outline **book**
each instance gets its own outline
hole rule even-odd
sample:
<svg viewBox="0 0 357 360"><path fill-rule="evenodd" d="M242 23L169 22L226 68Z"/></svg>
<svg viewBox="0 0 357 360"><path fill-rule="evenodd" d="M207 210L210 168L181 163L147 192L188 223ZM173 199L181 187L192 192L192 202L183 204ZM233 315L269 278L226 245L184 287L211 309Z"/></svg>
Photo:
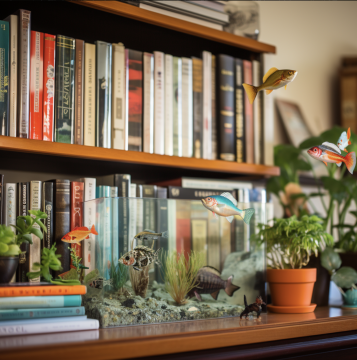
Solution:
<svg viewBox="0 0 357 360"><path fill-rule="evenodd" d="M236 141L236 162L241 163L246 162L245 135L244 109L244 98L243 79L244 75L243 70L243 61L240 59L235 59L235 65L236 69L235 74L236 78L235 79L235 123L236 131L235 135Z"/></svg>
<svg viewBox="0 0 357 360"><path fill-rule="evenodd" d="M192 3L197 5L200 6L224 13L225 2L223 0L222 2L214 1L195 0L191 1L187 1L188 3Z"/></svg>
<svg viewBox="0 0 357 360"><path fill-rule="evenodd" d="M111 187L109 186L103 186L101 185L96 187L96 198L109 197L110 197L111 193Z"/></svg>
<svg viewBox="0 0 357 360"><path fill-rule="evenodd" d="M231 161L235 161L235 114L234 110L235 96L235 89L234 82L235 84L234 69L234 58L230 56L220 54L217 59L218 59L217 69L218 73L217 80L217 120L219 125L218 130L219 130L218 137L218 148L219 158L222 160Z"/></svg>
<svg viewBox="0 0 357 360"><path fill-rule="evenodd" d="M193 153L193 112L192 89L192 59L183 57L182 60L182 157L192 157Z"/></svg>
<svg viewBox="0 0 357 360"><path fill-rule="evenodd" d="M78 307L70 307L43 309L29 308L31 309L14 309L0 310L0 321L11 320L23 319L45 318L49 318L71 316L81 316L85 315L85 309L82 305Z"/></svg>
<svg viewBox="0 0 357 360"><path fill-rule="evenodd" d="M126 116L126 80L125 76L126 72L125 63L125 49L123 43L114 44L113 42L112 47L112 122L112 149L128 150L128 126Z"/></svg>
<svg viewBox="0 0 357 360"><path fill-rule="evenodd" d="M0 20L0 76L0 135L8 135L9 129L9 45L9 22Z"/></svg>
<svg viewBox="0 0 357 360"><path fill-rule="evenodd" d="M45 33L44 38L44 44L43 67L43 140L48 141L53 141L54 110L55 86L55 59L56 41L56 37L57 36Z"/></svg>
<svg viewBox="0 0 357 360"><path fill-rule="evenodd" d="M71 211L70 228L72 231L77 227L83 227L83 203L84 195L83 197L84 187L84 183L75 181L70 183L70 190L71 202L70 200L71 207ZM82 258L82 244L70 244L71 248L75 250L75 252L78 258ZM73 264L71 257L71 263L70 268L77 268Z"/></svg>
<svg viewBox="0 0 357 360"><path fill-rule="evenodd" d="M136 229L136 233L138 233L144 230L143 225L143 200L141 199L137 201L136 221L137 224ZM143 185L139 184L136 184L136 197L139 198L143 198Z"/></svg>
<svg viewBox="0 0 357 360"><path fill-rule="evenodd" d="M75 100L75 109L74 132L74 143L79 145L83 145L83 138L84 126L83 122L84 108L83 96L84 86L84 50L85 42L77 38L75 41L75 80L74 84Z"/></svg>
<svg viewBox="0 0 357 360"><path fill-rule="evenodd" d="M207 241L207 264L219 270L221 264L220 257L220 248L221 244L220 237L220 218L216 216L209 210L208 215L207 234L208 232Z"/></svg>
<svg viewBox="0 0 357 360"><path fill-rule="evenodd" d="M46 248L50 249L55 241L53 241L54 235L53 220L54 216L53 183L51 182L43 182L42 187L42 211L46 213L47 217L44 221L44 224L48 232L43 232L42 248Z"/></svg>
<svg viewBox="0 0 357 360"><path fill-rule="evenodd" d="M5 321L0 323L0 336L16 335L45 333L58 332L78 331L82 330L99 329L99 320L89 319L85 316L78 316L76 317L48 318L46 319L32 319L24 321L20 320Z"/></svg>
<svg viewBox="0 0 357 360"><path fill-rule="evenodd" d="M4 175L2 174L0 174L0 223L3 224L4 224L5 220L4 213L4 208L5 194L5 190Z"/></svg>
<svg viewBox="0 0 357 360"><path fill-rule="evenodd" d="M173 155L166 151L170 141L167 137L166 129L167 123L171 119L166 119L166 112L165 101L167 94L165 93L166 89L165 83L166 79L165 74L166 69L165 66L166 59L164 53L156 51L154 51L154 153L162 155L164 154L169 155Z"/></svg>
<svg viewBox="0 0 357 360"><path fill-rule="evenodd" d="M258 92L253 105L253 113L254 147L254 164L262 164L262 131L261 110L262 112L261 105L261 100L262 92ZM261 73L260 69L261 67L260 61L254 60L252 62L252 84L257 87L260 85L261 79Z"/></svg>
<svg viewBox="0 0 357 360"><path fill-rule="evenodd" d="M173 57L173 155L178 156L182 156L182 62L181 58Z"/></svg>
<svg viewBox="0 0 357 360"><path fill-rule="evenodd" d="M245 131L245 140L246 162L249 163L254 163L254 134L253 111L253 105L249 101L248 96L244 90L244 107L245 115L244 113L245 127L244 125ZM252 62L247 60L243 60L243 67L244 75L243 82L251 85L253 81L252 76Z"/></svg>
<svg viewBox="0 0 357 360"><path fill-rule="evenodd" d="M155 229L159 232L169 232L168 221L168 207L167 194L168 192L166 188L162 187L157 187L157 199L155 200L156 206L156 222ZM160 249L160 253L167 254L169 249L168 248L168 238L159 237L154 243L154 247L156 250ZM162 273L160 267L155 267L155 280L160 283L164 283L164 279L161 275ZM161 259L163 263L163 267L165 264L165 260L164 255Z"/></svg>
<svg viewBox="0 0 357 360"><path fill-rule="evenodd" d="M5 221L5 225L10 227L13 232L16 233L16 230L12 225L16 226L16 214L17 198L16 200L17 194L17 187L16 183L6 183L5 188Z"/></svg>
<svg viewBox="0 0 357 360"><path fill-rule="evenodd" d="M176 225L176 248L172 248L170 245L171 243L170 234L169 232L169 250L176 250L178 254L183 254L188 261L188 257L191 251L191 208L191 201L176 201L176 217L175 221ZM172 231L170 225L170 219L169 224L170 232Z"/></svg>
<svg viewBox="0 0 357 360"><path fill-rule="evenodd" d="M155 185L143 185L143 224L144 222L143 228L145 229L149 229L155 231L156 223L156 204L154 200L150 200L146 198L157 198L157 186Z"/></svg>
<svg viewBox="0 0 357 360"><path fill-rule="evenodd" d="M43 64L44 42L44 33L35 31L31 31L30 61L30 108L29 131L29 139L43 140Z"/></svg>
<svg viewBox="0 0 357 360"><path fill-rule="evenodd" d="M350 128L352 133L356 133L357 129L357 112L356 108L357 90L357 78L355 74L351 74L342 72L340 74L340 86L341 116L341 123L342 127L346 128Z"/></svg>
<svg viewBox="0 0 357 360"><path fill-rule="evenodd" d="M212 56L212 60L211 77L212 86L211 84L211 99L212 103L211 108L211 117L212 121L211 134L211 145L212 149L211 154L211 159L213 160L217 159L217 131L216 110L216 58L213 54Z"/></svg>
<svg viewBox="0 0 357 360"><path fill-rule="evenodd" d="M55 89L55 122L54 126L55 130L55 141L57 142L73 144L74 132L74 117L75 111L74 107L75 91L74 85L75 75L75 39L62 35L58 35L56 41L55 78L56 76Z"/></svg>
<svg viewBox="0 0 357 360"><path fill-rule="evenodd" d="M175 199L186 199L188 200L201 199L208 196L215 195L219 195L224 191L222 190L199 189L189 188L185 188L177 186L168 186L168 198ZM231 195L235 198L237 198L237 195L235 190L230 190Z"/></svg>
<svg viewBox="0 0 357 360"><path fill-rule="evenodd" d="M98 147L111 148L111 95L112 61L112 44L102 41L95 41L96 49L96 146Z"/></svg>
<svg viewBox="0 0 357 360"><path fill-rule="evenodd" d="M191 235L192 251L198 252L204 254L206 263L207 261L207 255L208 251L207 242L208 235L207 230L208 223L207 219L197 219L191 218ZM196 205L201 206L201 202Z"/></svg>
<svg viewBox="0 0 357 360"><path fill-rule="evenodd" d="M197 58L192 58L193 78L193 156L196 158L202 158L203 151L203 147L202 143L203 139L202 135L203 133L203 124L202 103L203 83L202 64L202 60Z"/></svg>
<svg viewBox="0 0 357 360"><path fill-rule="evenodd" d="M136 229L137 227L137 201L134 199L136 198L137 184L130 183L130 187L129 192L129 197L131 198L129 201L130 214L129 223L129 228L128 235L129 241L131 241L137 233Z"/></svg>
<svg viewBox="0 0 357 360"><path fill-rule="evenodd" d="M96 67L96 46L93 44L85 43L84 58L84 133L83 144L87 146L95 146L96 117L96 73L95 75Z"/></svg>
<svg viewBox="0 0 357 360"><path fill-rule="evenodd" d="M29 138L29 101L30 91L29 87L30 83L30 53L31 31L31 11L21 9L16 12L18 19L18 69L17 106L17 110L18 128L17 126L18 137L23 138Z"/></svg>
<svg viewBox="0 0 357 360"><path fill-rule="evenodd" d="M18 80L17 76L18 68L18 24L19 20L17 15L11 15L4 19L5 21L9 22L9 37L10 41L9 48L9 97L9 136L13 137L17 137L17 84Z"/></svg>
<svg viewBox="0 0 357 360"><path fill-rule="evenodd" d="M118 188L117 186L114 186L110 187L110 197L118 197Z"/></svg>
<svg viewBox="0 0 357 360"><path fill-rule="evenodd" d="M173 90L173 56L165 53L165 67L162 63L162 57L164 54L160 52L156 52L160 65L159 67L155 61L155 65L157 69L155 73L157 81L155 91L155 104L157 104L157 110L155 110L155 121L157 116L162 119L164 112L165 116L163 120L156 125L164 124L165 132L163 136L163 128L161 129L155 127L155 131L161 136L158 135L158 147L161 147L163 142L165 145L165 155L173 156L174 152L174 107L173 103L174 99ZM165 75L162 77L163 69ZM162 141L164 135L165 137L164 141ZM163 84L163 78L165 82Z"/></svg>
<svg viewBox="0 0 357 360"><path fill-rule="evenodd" d="M128 106L127 110L128 128L128 150L137 151L142 151L142 111L143 101L142 97L143 81L143 67L142 52L129 49L125 49L128 55L127 79L127 88Z"/></svg>
<svg viewBox="0 0 357 360"><path fill-rule="evenodd" d="M153 54L148 53L144 52L143 57L143 151L149 153L153 153L154 149L154 58Z"/></svg>
<svg viewBox="0 0 357 360"><path fill-rule="evenodd" d="M203 121L203 159L211 159L212 153L212 77L212 54L207 51L203 51L202 55L203 63L203 101L202 105Z"/></svg>

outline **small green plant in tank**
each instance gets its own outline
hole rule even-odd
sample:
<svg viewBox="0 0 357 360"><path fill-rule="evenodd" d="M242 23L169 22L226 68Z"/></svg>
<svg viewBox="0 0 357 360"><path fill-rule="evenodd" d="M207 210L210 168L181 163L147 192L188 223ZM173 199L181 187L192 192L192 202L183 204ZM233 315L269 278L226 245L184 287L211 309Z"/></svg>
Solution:
<svg viewBox="0 0 357 360"><path fill-rule="evenodd" d="M165 288L174 301L179 305L185 304L187 302L186 295L196 286L196 278L198 271L206 264L205 254L203 253L192 251L188 254L179 254L175 251L168 254L164 254L165 260L163 260L163 269L165 281Z"/></svg>
<svg viewBox="0 0 357 360"><path fill-rule="evenodd" d="M80 258L78 257L75 249L71 247L68 247L70 251L70 255L72 262L73 266L76 268L77 278L78 279L79 277L79 281L82 282L84 275L84 269L90 269L82 264L82 258Z"/></svg>
<svg viewBox="0 0 357 360"><path fill-rule="evenodd" d="M123 264L119 262L115 265L114 266L114 262L111 263L110 274L110 278L113 279L113 286L115 290L120 292L124 285L128 279L128 267Z"/></svg>

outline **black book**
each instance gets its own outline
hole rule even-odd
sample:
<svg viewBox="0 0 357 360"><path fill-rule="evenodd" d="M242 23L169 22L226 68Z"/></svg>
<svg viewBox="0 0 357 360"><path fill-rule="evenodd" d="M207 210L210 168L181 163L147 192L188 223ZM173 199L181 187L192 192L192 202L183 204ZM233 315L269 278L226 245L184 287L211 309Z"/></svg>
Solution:
<svg viewBox="0 0 357 360"><path fill-rule="evenodd" d="M44 182L42 188L42 207L43 211L47 214L47 219L44 219L44 225L46 226L47 232L43 234L43 239L42 248L46 247L46 248L50 249L53 244L53 218L54 214L53 197L53 182Z"/></svg>
<svg viewBox="0 0 357 360"><path fill-rule="evenodd" d="M237 191L235 190L228 191L226 190L218 190L200 189L184 188L176 186L169 186L168 189L168 198L175 199L186 199L188 200L201 199L211 195L219 195L223 193L224 192L229 192L236 200L237 198Z"/></svg>
<svg viewBox="0 0 357 360"><path fill-rule="evenodd" d="M236 120L236 155L236 161L239 163L246 162L245 141L245 136L244 105L244 101L243 78L244 74L243 65L243 61L240 59L235 59L236 73L235 92L236 92L235 96L236 102L235 106Z"/></svg>
<svg viewBox="0 0 357 360"><path fill-rule="evenodd" d="M143 185L143 196L144 200L143 201L144 231L145 229L149 229L155 231L156 231L156 211L155 200L149 200L144 198L148 198L157 198L157 186L155 185Z"/></svg>
<svg viewBox="0 0 357 360"><path fill-rule="evenodd" d="M4 175L0 174L0 223L3 224L5 223L4 207L5 205L5 190Z"/></svg>
<svg viewBox="0 0 357 360"><path fill-rule="evenodd" d="M217 103L218 133L218 148L219 156L220 160L235 161L235 84L235 62L233 57L221 54L218 55L217 78L218 85L217 88Z"/></svg>

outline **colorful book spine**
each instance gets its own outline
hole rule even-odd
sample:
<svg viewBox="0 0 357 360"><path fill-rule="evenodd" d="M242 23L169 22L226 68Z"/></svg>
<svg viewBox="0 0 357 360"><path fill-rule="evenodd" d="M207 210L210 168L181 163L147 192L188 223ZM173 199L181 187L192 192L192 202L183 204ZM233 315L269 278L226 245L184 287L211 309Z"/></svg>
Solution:
<svg viewBox="0 0 357 360"><path fill-rule="evenodd" d="M120 199L119 202L119 250L121 254L125 254L129 249L129 231L130 209L130 204L128 199ZM125 198L129 197L130 188L131 182L131 176L128 174L115 174L114 186L118 186L118 197Z"/></svg>
<svg viewBox="0 0 357 360"><path fill-rule="evenodd" d="M154 58L153 54L147 53L145 52L143 55L143 130L144 128L143 137L143 151L149 153L153 153L154 149Z"/></svg>
<svg viewBox="0 0 357 360"><path fill-rule="evenodd" d="M253 119L254 141L254 164L262 164L262 131L261 110L262 112L261 105L261 98L262 92L258 92L255 100L253 104ZM252 69L253 79L252 84L257 87L260 85L261 77L260 67L260 62L256 60L252 60Z"/></svg>
<svg viewBox="0 0 357 360"><path fill-rule="evenodd" d="M162 96L164 96L164 129L165 133L164 134L165 138L164 143L164 151L165 155L173 156L173 102L174 98L173 91L173 56L165 53L164 76L164 92ZM160 90L157 91L160 93Z"/></svg>
<svg viewBox="0 0 357 360"><path fill-rule="evenodd" d="M17 103L18 109L17 113L18 119L18 137L23 138L29 138L29 115L30 75L30 53L31 31L31 12L29 11L20 9L16 14L19 16L18 29L18 90Z"/></svg>
<svg viewBox="0 0 357 360"><path fill-rule="evenodd" d="M193 113L192 90L192 59L188 58L182 58L182 157L192 157L193 153Z"/></svg>
<svg viewBox="0 0 357 360"><path fill-rule="evenodd" d="M154 153L157 154L164 155L162 154L171 155L165 149L167 140L165 134L165 129L167 122L165 118L165 63L165 56L163 52L154 51Z"/></svg>
<svg viewBox="0 0 357 360"><path fill-rule="evenodd" d="M6 193L5 198L6 198L5 207L5 217L6 221L5 222L6 226L10 226L13 232L16 233L16 229L12 226L16 226L16 207L17 203L16 199L17 193L17 188L16 183L6 183L6 185L5 189Z"/></svg>
<svg viewBox="0 0 357 360"><path fill-rule="evenodd" d="M173 57L173 155L178 156L182 156L182 62L181 58Z"/></svg>
<svg viewBox="0 0 357 360"><path fill-rule="evenodd" d="M128 78L127 85L128 107L127 111L128 121L128 150L137 151L142 151L142 107L143 103L142 94L143 82L142 84L143 76L143 65L142 52L128 49L127 51L128 55L128 63L127 74Z"/></svg>
<svg viewBox="0 0 357 360"><path fill-rule="evenodd" d="M171 249L170 242L170 237L169 240L169 250L176 250L178 254L184 254L187 261L191 250L191 212L189 207L187 207L187 203L179 200L176 204L176 217L175 221L176 227L176 248ZM169 224L170 226L170 219Z"/></svg>
<svg viewBox="0 0 357 360"><path fill-rule="evenodd" d="M44 33L33 31L31 31L30 61L30 106L29 139L43 140L43 64L44 42Z"/></svg>
<svg viewBox="0 0 357 360"><path fill-rule="evenodd" d="M4 175L2 174L0 174L0 222L2 225L5 221L4 212L5 191Z"/></svg>
<svg viewBox="0 0 357 360"><path fill-rule="evenodd" d="M212 138L212 146L211 144L212 150L211 159L213 160L217 159L217 129L216 108L216 58L213 54L212 57L211 79L212 84L211 87L211 102L212 100L211 111L212 125L211 129L212 135L211 140Z"/></svg>
<svg viewBox="0 0 357 360"><path fill-rule="evenodd" d="M125 75L126 71L125 66L125 49L123 43L112 44L112 94L112 149L128 150L128 128L126 120L126 85Z"/></svg>
<svg viewBox="0 0 357 360"><path fill-rule="evenodd" d="M83 118L83 101L84 79L84 51L85 41L77 39L75 41L75 81L74 85L75 93L75 111L74 134L74 143L79 145L83 145L83 133L84 129Z"/></svg>
<svg viewBox="0 0 357 360"><path fill-rule="evenodd" d="M110 197L111 187L109 186L105 186L101 185L96 187L96 197L97 199L105 197Z"/></svg>
<svg viewBox="0 0 357 360"><path fill-rule="evenodd" d="M254 163L254 135L253 112L253 105L249 101L247 94L244 91L244 99L245 121L245 140L246 162L249 163ZM253 79L252 78L252 62L247 60L243 60L243 64L244 76L243 81L248 84L252 84Z"/></svg>
<svg viewBox="0 0 357 360"><path fill-rule="evenodd" d="M47 217L44 221L44 224L47 230L48 231L43 233L43 239L42 248L46 248L50 249L53 244L53 238L54 234L53 227L54 207L53 200L53 182L43 182L42 187L42 211L46 213Z"/></svg>
<svg viewBox="0 0 357 360"><path fill-rule="evenodd" d="M240 59L235 59L236 74L235 89L235 98L236 134L236 162L241 163L246 162L245 149L244 112L244 101L243 78L244 74L243 73L243 61Z"/></svg>
<svg viewBox="0 0 357 360"><path fill-rule="evenodd" d="M9 136L13 137L17 137L17 88L18 56L18 15L11 15L4 19L4 20L9 22L10 45L9 74Z"/></svg>
<svg viewBox="0 0 357 360"><path fill-rule="evenodd" d="M75 39L66 36L58 35L56 45L56 72L55 95L55 141L58 142L73 144L74 128L74 115L75 111L74 106L74 96L75 90L74 85L75 73Z"/></svg>
<svg viewBox="0 0 357 360"><path fill-rule="evenodd" d="M235 161L235 139L234 122L235 118L234 105L235 101L234 94L235 94L234 90L234 58L226 55L218 55L218 90L217 94L218 100L218 107L217 105L218 112L219 132L219 156L221 160L231 161Z"/></svg>
<svg viewBox="0 0 357 360"><path fill-rule="evenodd" d="M192 58L193 74L193 156L196 158L202 158L202 152L203 148L202 143L203 139L202 134L203 134L202 101L203 85L202 64L202 60L197 58Z"/></svg>
<svg viewBox="0 0 357 360"><path fill-rule="evenodd" d="M22 284L16 284L16 286L10 286L0 287L0 309L27 308L58 307L77 306L81 306L81 295L86 295L86 286L82 285L65 286L59 285L47 285L48 283L44 285L35 285L26 283L23 287Z"/></svg>
<svg viewBox="0 0 357 360"><path fill-rule="evenodd" d="M96 77L95 73L96 67L96 46L92 44L85 43L84 70L85 77L84 82L84 145L89 146L95 146L96 116Z"/></svg>
<svg viewBox="0 0 357 360"><path fill-rule="evenodd" d="M212 54L207 51L203 51L202 55L203 61L203 159L211 159L212 151L212 78L211 80L212 72Z"/></svg>
<svg viewBox="0 0 357 360"><path fill-rule="evenodd" d="M53 142L54 109L55 87L55 61L56 41L56 37L57 36L45 33L44 38L44 45L43 68L43 140Z"/></svg>
<svg viewBox="0 0 357 360"><path fill-rule="evenodd" d="M9 129L9 44L9 22L0 20L0 135L8 135Z"/></svg>

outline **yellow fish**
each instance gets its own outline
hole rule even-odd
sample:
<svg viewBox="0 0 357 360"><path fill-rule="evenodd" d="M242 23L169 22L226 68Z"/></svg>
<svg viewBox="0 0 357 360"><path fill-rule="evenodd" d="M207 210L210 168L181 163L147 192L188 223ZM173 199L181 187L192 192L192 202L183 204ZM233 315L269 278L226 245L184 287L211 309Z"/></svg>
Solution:
<svg viewBox="0 0 357 360"><path fill-rule="evenodd" d="M271 93L272 91L285 86L285 90L288 83L292 82L295 78L297 74L297 70L278 70L277 68L273 67L266 73L263 79L263 84L257 87L247 84L243 83L243 86L248 96L250 103L253 104L255 98L258 92L266 90L267 95Z"/></svg>

